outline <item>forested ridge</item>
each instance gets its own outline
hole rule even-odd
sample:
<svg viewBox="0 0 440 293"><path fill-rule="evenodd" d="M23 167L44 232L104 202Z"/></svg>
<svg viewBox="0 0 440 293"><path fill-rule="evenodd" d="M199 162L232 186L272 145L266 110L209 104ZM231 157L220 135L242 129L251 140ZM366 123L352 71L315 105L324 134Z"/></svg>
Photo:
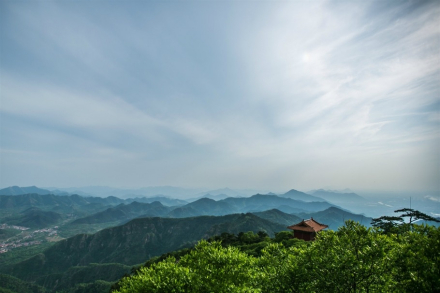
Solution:
<svg viewBox="0 0 440 293"><path fill-rule="evenodd" d="M346 292L434 292L440 288L435 278L439 275L439 252L438 228L417 226L422 221L432 224L438 220L418 211L410 209L397 210L399 216L384 216L375 219L350 213L334 206L314 212L298 209L296 198L298 192L290 191L282 197L271 195L256 195L248 199L236 199L236 208L253 209L253 213L232 214L221 216L210 215L180 218L149 217L180 208L165 206L158 202L149 203L133 202L125 204L114 198L82 198L78 196L29 195L0 197L7 206L1 205L1 219L6 222L0 234L8 251L0 256L0 292L51 292L68 293L91 292L101 293L116 292L329 292L337 291ZM328 225L330 231L324 232L312 243L292 238L292 231L285 231L287 226L310 217ZM225 206L231 206L232 200L220 202L203 197L183 207L181 216L189 211L198 214L224 213ZM18 230L7 225L31 221L37 225L36 218L41 220L38 225L50 227L43 232L34 229ZM299 214L289 214L275 208L267 210L269 201L275 199L277 208L291 210L301 210ZM76 235L65 239L48 236L58 232L62 235ZM29 245L30 240L43 242L36 245ZM291 206L281 205L288 202L296 204ZM355 220L344 224L344 219ZM322 203L306 202L313 205Z"/></svg>
<svg viewBox="0 0 440 293"><path fill-rule="evenodd" d="M426 225L402 224L399 230L389 231L374 227L368 228L356 222L347 221L345 225L336 231L322 231L314 242L307 242L291 239L287 232L280 232L272 239L261 233L241 233L237 236L226 233L208 240L202 240L194 248L172 253L150 261L113 286L112 293L145 292L440 292L440 228Z"/></svg>

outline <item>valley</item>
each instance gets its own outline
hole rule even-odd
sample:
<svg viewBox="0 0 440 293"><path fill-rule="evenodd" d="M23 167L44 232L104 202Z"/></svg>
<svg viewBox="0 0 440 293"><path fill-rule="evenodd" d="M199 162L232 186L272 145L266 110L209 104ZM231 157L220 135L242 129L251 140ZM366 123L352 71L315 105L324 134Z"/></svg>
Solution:
<svg viewBox="0 0 440 293"><path fill-rule="evenodd" d="M312 218L327 225L329 230L336 230L344 225L346 220L353 220L369 228L372 218L361 214L355 214L344 208L344 202L339 200L337 205L320 197L294 190L281 194L256 194L246 197L231 197L219 195L203 195L185 200L162 196L129 198L81 196L76 194L16 194L21 190L30 190L25 188L10 188L0 195L0 273L12 283L23 282L23 286L37 286L48 292L79 292L85 288L99 288L97 292L106 292L112 283L131 271L131 267L136 267L163 254L193 247L202 239L206 239L229 233L234 236L244 232L255 233L263 233L272 238L281 232L291 234L286 227L305 219ZM356 194L355 200L363 204L367 201ZM44 189L31 188L31 190L44 193Z"/></svg>

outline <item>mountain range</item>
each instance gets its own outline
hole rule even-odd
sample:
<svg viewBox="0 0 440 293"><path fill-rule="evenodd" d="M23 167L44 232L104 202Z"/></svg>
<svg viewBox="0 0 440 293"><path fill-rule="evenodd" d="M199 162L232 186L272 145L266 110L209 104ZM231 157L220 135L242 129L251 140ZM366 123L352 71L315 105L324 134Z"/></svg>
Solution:
<svg viewBox="0 0 440 293"><path fill-rule="evenodd" d="M41 253L26 260L0 269L0 273L5 273L36 284L53 289L60 289L60 286L71 286L75 283L70 276L82 276L83 280L93 281L98 279L108 281L116 280L129 271L127 267L145 262L150 258L175 250L191 246L201 239L220 234L224 232L237 234L246 231L264 231L273 237L276 232L286 231L288 226L301 221L301 217L284 213L276 209L261 212L220 216L204 216L181 218L148 217L134 219L122 225L105 229L93 234L80 234L57 242ZM350 214L335 207L331 207L324 211L307 214L326 224L335 225L338 219L344 217L353 219L363 216ZM163 208L164 206L159 203L147 204L133 203L127 206L142 210L145 206ZM100 275L95 280L91 277ZM364 217L364 221L372 220ZM106 270L113 273L105 274ZM336 219L331 221L332 217Z"/></svg>
<svg viewBox="0 0 440 293"><path fill-rule="evenodd" d="M284 212L290 213L313 212L323 210L334 205L324 201L304 201L292 199L290 197L298 198L299 192L290 192L280 196L272 194L257 194L250 197L235 198L231 197L217 201L204 197L190 203L180 200L175 200L163 197L155 197L154 199L162 200L168 203L175 203L175 206L166 206L159 201L151 202L151 198L122 199L111 196L106 198L96 197L85 197L77 195L61 196L49 194L0 195L0 210L4 209L8 213L20 213L29 208L38 208L41 216L50 212L68 216L72 220L70 225L107 223L114 225L138 217L150 217L154 216L180 218L208 215L218 216L236 213L258 212L273 209L277 209ZM0 222L12 224L10 214L9 217L0 218ZM313 199L309 195L303 194L308 200ZM103 228L107 226L99 226Z"/></svg>
<svg viewBox="0 0 440 293"><path fill-rule="evenodd" d="M47 249L29 250L29 258L10 262L0 268L0 272L14 277L2 277L9 283L19 283L15 277L33 283L39 291L41 286L52 292L61 291L81 285L88 290L94 286L108 287L108 282L112 282L130 272L131 266L143 263L152 257L194 245L199 240L223 233L255 232L263 231L272 236L279 231L288 231L287 226L300 222L304 218L312 217L322 223L329 225L329 229L336 229L349 219L361 221L367 225L372 219L361 215L355 215L340 208L320 197L295 190L291 190L283 194L255 194L249 197L226 197L221 193L211 196L218 200L211 199L205 194L191 202L164 196L130 198L126 199L110 196L106 198L74 195L39 194L45 190L32 187L30 190L39 192L30 194L16 194L28 191L28 188L9 188L9 195L0 195L0 223L36 228L59 226L59 236L68 238L52 243L45 243ZM2 229L2 239L20 236L14 230ZM21 288L32 288L27 284L20 284Z"/></svg>
<svg viewBox="0 0 440 293"><path fill-rule="evenodd" d="M283 194L278 195L281 197L282 197L309 202L320 202L325 201L324 199L316 196L312 195L293 189L291 189L291 190Z"/></svg>
<svg viewBox="0 0 440 293"><path fill-rule="evenodd" d="M111 222L122 221L135 218L140 216L147 217L154 217L165 216L169 213L172 208L164 206L160 202L156 201L152 203L140 203L136 201L126 205L122 203L116 206L109 208L105 210L86 217L77 219L72 222L71 225L80 224L93 224Z"/></svg>
<svg viewBox="0 0 440 293"><path fill-rule="evenodd" d="M336 204L353 203L359 203L366 202L366 199L353 192L346 193L342 192L331 191L320 189L319 190L315 190L308 192L313 195L321 198L325 200Z"/></svg>
<svg viewBox="0 0 440 293"><path fill-rule="evenodd" d="M159 195L181 199L187 199L191 198L196 199L206 194L216 195L223 194L229 196L249 196L262 191L260 190L255 190L247 189L235 190L228 188L216 189L214 190L198 188L183 188L171 186L153 186L134 189L130 188L115 188L104 186L86 186L84 187L63 188L49 187L45 188L50 193L66 195L71 194L76 194L84 196L97 196L101 197L116 196L121 198L146 197L151 197ZM13 195L8 193L3 193L3 190L0 190L0 195ZM28 193L33 191L22 193L15 193L15 195Z"/></svg>
<svg viewBox="0 0 440 293"><path fill-rule="evenodd" d="M1 271L28 281L36 281L43 276L64 272L74 266L84 266L93 263L119 263L127 265L133 265L144 262L151 257L192 245L199 240L224 232L233 233L238 233L242 231L263 231L273 236L275 232L285 230L286 226L263 219L252 214L233 214L219 217L211 216L204 216L180 219L155 217L151 218L138 218L120 226L105 229L94 234L80 234L58 242L42 253L15 265L2 269Z"/></svg>
<svg viewBox="0 0 440 293"><path fill-rule="evenodd" d="M6 188L0 189L0 195L8 195L12 196L14 195L33 194L54 194L50 190L38 188L39 187L34 186L26 187L12 186Z"/></svg>
<svg viewBox="0 0 440 293"><path fill-rule="evenodd" d="M43 228L55 225L64 218L62 215L56 212L50 211L44 211L36 207L31 207L13 216L7 217L2 220L10 225L13 225L32 228Z"/></svg>
<svg viewBox="0 0 440 293"><path fill-rule="evenodd" d="M372 218L365 216L361 214L354 214L344 210L334 207L330 207L330 208L320 211L309 213L305 213L295 214L299 217L306 219L312 218L316 220L321 223L328 225L328 229L335 230L344 225L346 220L352 220L358 222L367 227L370 227L371 225Z"/></svg>

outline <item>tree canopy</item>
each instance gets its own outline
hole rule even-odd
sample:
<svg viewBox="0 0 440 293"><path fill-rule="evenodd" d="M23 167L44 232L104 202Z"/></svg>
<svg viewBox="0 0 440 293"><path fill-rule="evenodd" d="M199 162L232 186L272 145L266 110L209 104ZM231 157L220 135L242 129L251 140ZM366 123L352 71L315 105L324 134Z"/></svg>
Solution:
<svg viewBox="0 0 440 293"><path fill-rule="evenodd" d="M321 231L315 241L307 243L303 241L291 242L286 233L278 234L273 240L262 235L244 233L234 240L241 239L242 246L223 245L220 241L202 241L193 249L188 251L178 259L173 256L141 268L132 275L122 279L114 289L114 293L143 292L440 292L440 248L440 228L414 224L413 229L399 233L383 233L382 228L368 228L352 221L347 221L345 225L336 231ZM246 253L244 247L251 247L257 244L257 238L266 243L258 254ZM223 238L233 242L235 237L224 234ZM287 248L283 243L290 244Z"/></svg>
<svg viewBox="0 0 440 293"><path fill-rule="evenodd" d="M404 208L393 211L396 213L403 213L399 216L384 216L377 218L372 219L371 225L380 229L385 233L400 233L412 229L414 222L421 220L425 221L440 222L439 220L424 213L410 208Z"/></svg>

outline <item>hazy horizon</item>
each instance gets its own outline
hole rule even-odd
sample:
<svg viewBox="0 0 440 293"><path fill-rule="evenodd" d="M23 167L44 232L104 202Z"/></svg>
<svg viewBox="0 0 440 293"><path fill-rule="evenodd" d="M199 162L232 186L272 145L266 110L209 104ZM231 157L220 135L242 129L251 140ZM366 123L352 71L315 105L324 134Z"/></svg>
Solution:
<svg viewBox="0 0 440 293"><path fill-rule="evenodd" d="M440 192L440 6L438 1L254 1L163 1L8 1L0 1L0 186L130 186L134 188L153 186L248 189L282 192L293 188L302 191L323 188L339 190L399 192Z"/></svg>
<svg viewBox="0 0 440 293"><path fill-rule="evenodd" d="M104 192L103 190L108 189L123 191L133 191L151 189L149 190L168 188L179 190L179 189L186 190L189 194L204 193L212 191L230 190L231 191L241 191L249 195L253 195L259 193L268 193L283 194L291 190L295 190L309 194L314 191L322 190L337 193L354 193L364 197L373 197L387 195L395 197L425 196L430 195L436 198L439 197L438 201L440 202L440 195L440 191L432 190L389 190L367 189L359 189L353 190L348 188L340 189L334 189L328 186L319 187L303 190L293 187L288 189L274 190L270 189L243 188L218 187L176 186L169 185L157 186L142 186L138 187L122 186L89 185L87 186L42 186L32 185L26 186L11 185L7 186L0 186L0 189L4 189L16 186L21 188L34 187L51 190L69 191L73 192L76 188L78 191L92 189L101 190L100 192ZM90 192L93 196L93 192Z"/></svg>

